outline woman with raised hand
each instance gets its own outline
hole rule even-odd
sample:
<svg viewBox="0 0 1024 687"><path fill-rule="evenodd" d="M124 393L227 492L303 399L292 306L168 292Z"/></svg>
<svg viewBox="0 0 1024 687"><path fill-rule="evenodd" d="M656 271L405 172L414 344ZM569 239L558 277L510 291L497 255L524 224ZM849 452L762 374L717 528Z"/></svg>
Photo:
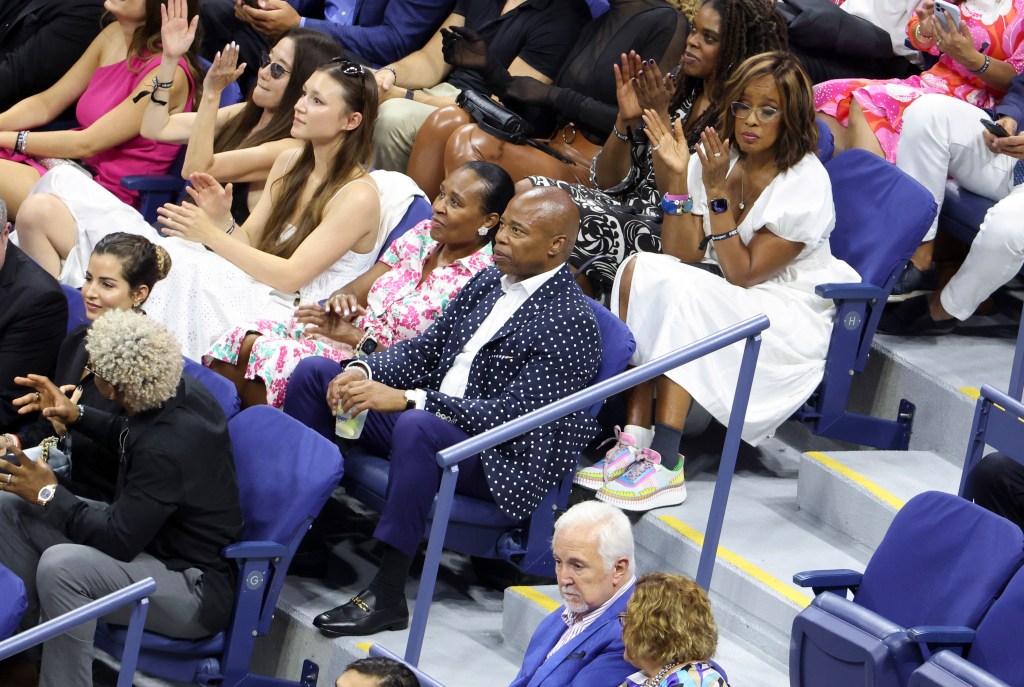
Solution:
<svg viewBox="0 0 1024 687"><path fill-rule="evenodd" d="M818 136L810 81L793 56L781 51L754 56L739 65L723 89L723 104L715 127L706 128L693 155L677 122L671 131L652 110L643 114L655 152L658 181L667 207L662 236L663 254L641 253L623 264L612 292L612 305L634 334L637 347L631 363L638 365L755 315L766 313L772 325L764 334L742 435L744 440L755 445L770 435L807 399L821 381L835 314L834 303L815 294L817 284L860 281L852 267L832 255L828 238L835 224L830 178L815 153ZM615 446L593 467L578 472L576 483L598 490L597 498L630 511L682 503L686 495L680 441L689 408L696 402L724 425L729 420L742 348L732 346L694 361L629 391L626 423ZM656 406L651 430L655 388Z"/></svg>
<svg viewBox="0 0 1024 687"><path fill-rule="evenodd" d="M88 322L70 332L62 344L58 355L54 382L72 393L71 400L108 412L117 413L121 408L103 396L97 387L94 372L89 369L85 342L92 322L110 310L132 310L141 312L156 283L166 277L171 267L171 260L166 251L143 237L124 233L113 233L103 238L93 251L82 288L82 297ZM74 426L66 427L58 422L41 417L36 422L20 432L0 435L0 456L5 454L13 448L34 447L47 440L71 459L71 474L59 481L78 496L108 502L114 498L119 456L77 432ZM15 405L23 408L35 401L33 393L15 400Z"/></svg>
<svg viewBox="0 0 1024 687"><path fill-rule="evenodd" d="M568 191L580 209L581 221L571 264L578 266L592 260L583 272L595 292L606 293L622 260L640 251L657 252L661 251L661 182L656 179L652 157L653 149L644 133L643 109L653 109L663 123L680 120L689 146L694 146L705 127L714 122L721 107L724 84L734 68L751 55L786 48L786 26L774 3L760 0L704 0L695 16L676 77L665 79L654 60L643 60L636 53L624 54L615 69L618 114L611 134L591 165L591 188L539 176L529 176L523 184L556 185Z"/></svg>
<svg viewBox="0 0 1024 687"><path fill-rule="evenodd" d="M442 183L433 205L433 219L423 221L394 242L372 269L330 296L326 304L304 304L297 309L294 318L284 321L258 320L233 329L215 343L202 360L235 383L244 406L265 403L282 408L289 378L301 359L318 355L337 361L352 358L359 351L380 350L423 333L455 297L468 280L493 262L490 245L499 219L515 190L511 178L499 166L485 162L472 162L455 169Z"/></svg>
<svg viewBox="0 0 1024 687"><path fill-rule="evenodd" d="M142 123L142 135L164 142L188 144L182 174L200 186L208 174L228 186L210 211L243 223L261 195L271 168L280 152L298 147L302 142L290 137L295 105L304 83L316 68L337 54L340 46L331 38L313 30L295 29L284 34L272 47L258 73L258 81L245 102L220 108L222 92L234 81L243 66L236 67L238 48L231 44L216 56L204 80L203 93L197 112L170 114L162 104L149 100ZM112 230L132 232L158 241L159 235L137 210L121 202L118 197L70 168L58 168L44 175L23 204L18 220L20 247L64 283L79 286L95 243ZM163 54L156 78L167 79L182 55L188 54L195 39L195 32L178 30L184 20L185 7L181 0L173 0L164 12L162 48Z"/></svg>
<svg viewBox="0 0 1024 687"><path fill-rule="evenodd" d="M19 102L0 114L0 198L5 199L12 217L18 218L19 208L34 185L48 169L69 164L81 174L89 175L126 204L136 202L136 195L120 187L121 176L165 173L178 153L178 146L144 139L139 133L146 106L142 99L153 99L173 113L191 110L200 71L193 50L183 55L163 82L155 78L161 47L161 0L106 0L104 7L115 20L105 28L67 74L48 90ZM33 130L53 121L77 100L76 113L80 128L66 131L39 131ZM175 30L179 32L196 32L198 0L168 0L182 4L193 21L182 20ZM53 273L53 265L46 266Z"/></svg>
<svg viewBox="0 0 1024 687"><path fill-rule="evenodd" d="M187 356L199 359L213 341L239 321L289 318L298 304L318 302L373 267L386 232L382 231L380 190L369 172L377 97L375 81L367 67L334 59L316 70L307 80L295 106L291 135L305 143L302 148L280 153L272 168L265 191L247 220L239 226L227 213L219 215L210 212L225 190L207 174L201 176L193 191L197 204L168 204L158 210L166 239L160 240L176 264L166 287L149 302L150 316L166 324L180 339Z"/></svg>

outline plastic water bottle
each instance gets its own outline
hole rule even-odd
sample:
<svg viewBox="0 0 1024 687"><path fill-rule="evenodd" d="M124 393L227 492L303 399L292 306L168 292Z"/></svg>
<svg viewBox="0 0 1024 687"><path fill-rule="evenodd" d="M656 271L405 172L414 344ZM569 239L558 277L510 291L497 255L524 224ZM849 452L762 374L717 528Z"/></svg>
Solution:
<svg viewBox="0 0 1024 687"><path fill-rule="evenodd" d="M368 411L364 410L355 415L348 412L343 412L340 402L336 410L336 436L348 440L355 440L359 438L363 429ZM357 358L362 358L372 353L376 347L376 341L368 338L362 346L357 351Z"/></svg>

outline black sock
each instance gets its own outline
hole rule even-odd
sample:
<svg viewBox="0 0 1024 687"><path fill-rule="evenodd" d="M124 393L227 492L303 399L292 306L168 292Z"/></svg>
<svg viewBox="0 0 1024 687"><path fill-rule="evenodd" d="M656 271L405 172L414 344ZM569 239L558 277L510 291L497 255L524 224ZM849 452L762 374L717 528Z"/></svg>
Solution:
<svg viewBox="0 0 1024 687"><path fill-rule="evenodd" d="M383 544L383 554L379 570L369 586L369 590L373 592L378 602L378 608L386 607L405 602L405 585L413 559L388 544Z"/></svg>
<svg viewBox="0 0 1024 687"><path fill-rule="evenodd" d="M672 427L659 423L655 423L653 440L650 448L660 454L663 466L671 470L679 468L679 447L682 436L682 429Z"/></svg>

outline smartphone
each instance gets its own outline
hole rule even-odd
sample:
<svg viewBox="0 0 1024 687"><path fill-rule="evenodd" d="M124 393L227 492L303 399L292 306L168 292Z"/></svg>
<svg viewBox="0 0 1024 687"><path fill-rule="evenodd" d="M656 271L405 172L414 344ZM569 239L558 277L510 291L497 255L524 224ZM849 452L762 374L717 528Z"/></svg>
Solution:
<svg viewBox="0 0 1024 687"><path fill-rule="evenodd" d="M1003 138L1010 137L1010 134L1002 126L995 122L986 118L982 118L980 121L985 128L991 133L998 138Z"/></svg>
<svg viewBox="0 0 1024 687"><path fill-rule="evenodd" d="M936 18L940 21L946 31L956 30L959 33L961 21L961 12L958 6L944 0L934 0L934 10ZM950 21L953 27L951 29Z"/></svg>

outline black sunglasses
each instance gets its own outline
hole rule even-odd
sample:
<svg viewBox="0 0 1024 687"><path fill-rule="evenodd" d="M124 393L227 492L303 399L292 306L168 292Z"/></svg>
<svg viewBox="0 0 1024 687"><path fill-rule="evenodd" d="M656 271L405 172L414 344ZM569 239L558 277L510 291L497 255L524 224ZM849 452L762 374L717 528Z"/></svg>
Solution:
<svg viewBox="0 0 1024 687"><path fill-rule="evenodd" d="M336 64L340 65L342 73L351 76L363 76L366 72L364 66L360 64L352 62L342 57L334 57L327 63L332 65Z"/></svg>
<svg viewBox="0 0 1024 687"><path fill-rule="evenodd" d="M260 69L270 66L270 77L276 80L280 79L283 75L292 73L277 62L271 62L268 52L264 50L261 54L260 59Z"/></svg>

